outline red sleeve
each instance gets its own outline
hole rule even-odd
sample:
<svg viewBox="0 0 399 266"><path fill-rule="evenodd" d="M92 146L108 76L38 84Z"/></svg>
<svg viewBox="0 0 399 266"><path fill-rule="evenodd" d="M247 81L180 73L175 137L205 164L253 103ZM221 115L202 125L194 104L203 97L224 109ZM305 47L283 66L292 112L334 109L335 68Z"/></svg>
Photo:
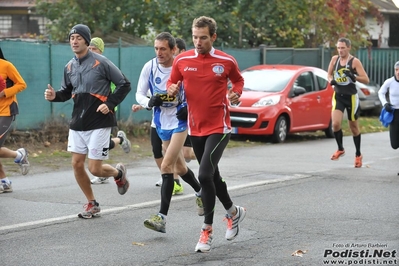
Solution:
<svg viewBox="0 0 399 266"><path fill-rule="evenodd" d="M232 91L240 95L242 94L242 92L244 84L244 80L240 72L237 62L235 60L235 62L230 73L229 78L232 84Z"/></svg>
<svg viewBox="0 0 399 266"><path fill-rule="evenodd" d="M167 82L167 88L171 87L170 86L170 85L175 84L179 81L182 81L182 77L183 78L179 70L178 65L176 62L177 61L174 61L171 72L171 74Z"/></svg>

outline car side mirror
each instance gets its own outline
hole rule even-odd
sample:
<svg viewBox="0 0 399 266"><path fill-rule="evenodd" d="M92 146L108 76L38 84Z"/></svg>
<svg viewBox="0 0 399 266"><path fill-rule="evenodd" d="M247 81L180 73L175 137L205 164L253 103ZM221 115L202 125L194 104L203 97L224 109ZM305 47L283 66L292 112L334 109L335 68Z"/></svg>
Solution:
<svg viewBox="0 0 399 266"><path fill-rule="evenodd" d="M294 96L298 96L299 95L304 94L306 93L306 89L300 86L296 86L295 84L293 92Z"/></svg>

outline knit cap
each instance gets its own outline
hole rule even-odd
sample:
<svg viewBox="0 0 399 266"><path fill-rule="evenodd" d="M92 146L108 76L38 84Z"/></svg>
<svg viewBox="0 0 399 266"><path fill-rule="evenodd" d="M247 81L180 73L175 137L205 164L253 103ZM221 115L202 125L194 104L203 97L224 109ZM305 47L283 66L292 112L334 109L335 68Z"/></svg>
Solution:
<svg viewBox="0 0 399 266"><path fill-rule="evenodd" d="M69 33L68 38L69 39L72 34L78 34L82 36L85 40L88 45L90 44L91 38L91 32L88 26L87 26L83 24L78 24L74 26Z"/></svg>
<svg viewBox="0 0 399 266"><path fill-rule="evenodd" d="M102 39L98 37L95 37L91 39L90 46L94 46L101 51L102 54L104 51L104 43Z"/></svg>

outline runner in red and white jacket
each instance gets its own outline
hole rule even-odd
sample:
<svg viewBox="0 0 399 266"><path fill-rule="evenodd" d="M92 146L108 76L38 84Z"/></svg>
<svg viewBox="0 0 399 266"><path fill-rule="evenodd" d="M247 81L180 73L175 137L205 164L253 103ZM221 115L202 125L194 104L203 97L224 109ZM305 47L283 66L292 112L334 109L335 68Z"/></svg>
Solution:
<svg viewBox="0 0 399 266"><path fill-rule="evenodd" d="M216 39L216 23L214 19L203 16L193 20L192 30L193 42L196 49L179 54L174 61L171 74L167 86L169 95L176 96L179 92L179 86L183 82L188 109L188 119L189 133L195 154L200 164L198 178L202 188L201 196L204 208L204 223L201 230L200 238L195 248L196 252L206 252L210 251L213 238L213 222L216 194L227 212L227 230L225 236L227 240L232 240L239 234L239 226L246 214L246 208L234 205L227 190L227 185L221 177L217 167L231 134L231 125L228 104L238 104L244 83L236 60L231 56L214 48L213 43ZM227 87L229 80L232 84L232 88L228 92Z"/></svg>
<svg viewBox="0 0 399 266"><path fill-rule="evenodd" d="M231 133L231 128L230 117L228 109L227 88L229 79L233 86L229 93L235 93L238 97L241 95L244 82L239 69L237 62L232 56L210 46L210 51L206 53L201 53L195 49L179 54L175 59L168 85L183 81L188 107L189 114L188 118L189 132L189 136L206 136L215 133Z"/></svg>

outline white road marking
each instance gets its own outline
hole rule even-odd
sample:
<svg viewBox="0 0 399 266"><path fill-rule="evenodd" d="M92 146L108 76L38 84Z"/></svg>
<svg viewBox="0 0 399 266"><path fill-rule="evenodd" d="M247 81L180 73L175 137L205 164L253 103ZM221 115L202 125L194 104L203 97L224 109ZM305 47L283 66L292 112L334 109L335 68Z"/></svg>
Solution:
<svg viewBox="0 0 399 266"><path fill-rule="evenodd" d="M81 219L77 217L77 213L73 215L70 215L40 220L10 225L0 227L0 231L21 229L26 227L39 226L47 224L53 224L65 222L70 220ZM253 182L245 184L233 186L229 186L227 190L231 191L246 188L259 186L287 181L291 180L302 179L310 177L312 175L294 174L296 175L279 178L261 181ZM136 209L160 204L160 200L153 200L155 201L150 201L136 204L128 205L121 207L117 207L101 210L101 214L113 213L118 212L129 209ZM179 201L195 197L195 195L192 194L188 195L184 195L176 197L172 197L172 201Z"/></svg>

